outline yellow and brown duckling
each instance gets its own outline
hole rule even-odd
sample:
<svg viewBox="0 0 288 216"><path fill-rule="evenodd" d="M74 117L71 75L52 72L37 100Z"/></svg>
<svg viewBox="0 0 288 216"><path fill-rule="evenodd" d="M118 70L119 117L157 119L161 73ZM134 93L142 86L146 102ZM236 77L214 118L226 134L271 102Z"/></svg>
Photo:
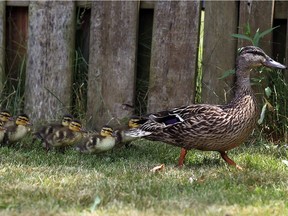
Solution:
<svg viewBox="0 0 288 216"><path fill-rule="evenodd" d="M125 131L129 129L134 129L139 127L147 121L147 119L140 117L134 116L129 119L127 126L115 130L114 134L116 137L116 142L118 147L123 147L121 146L125 145L125 147L129 147L132 141L137 139L137 137L133 136L129 136Z"/></svg>
<svg viewBox="0 0 288 216"><path fill-rule="evenodd" d="M62 152L66 146L70 146L73 145L82 139L83 135L86 131L83 127L81 122L78 120L74 119L70 122L68 127L64 127L58 130L57 130L45 137L45 142L47 150L51 149L50 148L50 147L54 147L59 148Z"/></svg>
<svg viewBox="0 0 288 216"><path fill-rule="evenodd" d="M6 127L13 125L14 125L14 119L10 112L7 110L2 110L0 113L0 121L3 122L3 126Z"/></svg>
<svg viewBox="0 0 288 216"><path fill-rule="evenodd" d="M45 142L44 142L46 137L50 134L54 133L54 132L66 127L68 127L70 123L73 119L74 118L73 116L69 114L65 114L62 118L62 119L61 123L54 123L43 126L37 131L33 134L35 137L32 142L34 143L35 140L38 139L44 144L43 147L45 147Z"/></svg>
<svg viewBox="0 0 288 216"><path fill-rule="evenodd" d="M29 119L29 117L25 114L21 114L16 117L15 124L10 126L6 127L6 132L3 141L4 144L10 144L17 141L21 140L31 129L30 127L32 124Z"/></svg>
<svg viewBox="0 0 288 216"><path fill-rule="evenodd" d="M85 139L84 138L80 144L76 146L76 150L82 153L98 153L107 151L111 149L115 146L116 142L116 137L113 136L113 128L109 126L103 126L100 132L100 134L87 137Z"/></svg>
<svg viewBox="0 0 288 216"><path fill-rule="evenodd" d="M146 122L138 128L132 129L126 131L127 136L143 137L151 140L160 141L177 146L182 148L178 164L180 167L183 165L187 150L194 149L205 151L218 151L223 159L229 164L241 170L242 168L236 164L233 160L228 157L227 152L243 143L252 132L256 125L259 111L255 97L250 84L250 73L255 69L262 66L281 69L287 69L287 67L273 60L260 48L253 46L248 46L240 49L239 55L236 61L236 82L235 95L232 101L226 105L195 104L179 107L169 110L148 115Z"/></svg>

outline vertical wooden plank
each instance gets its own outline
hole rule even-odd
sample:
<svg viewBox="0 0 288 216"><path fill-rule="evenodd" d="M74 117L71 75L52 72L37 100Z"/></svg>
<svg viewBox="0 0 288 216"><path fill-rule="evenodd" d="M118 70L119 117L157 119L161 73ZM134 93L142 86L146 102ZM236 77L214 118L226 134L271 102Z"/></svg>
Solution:
<svg viewBox="0 0 288 216"><path fill-rule="evenodd" d="M262 32L272 27L273 26L274 6L274 0L270 1L263 1L243 0L245 1L240 1L239 24L239 33L241 34L245 34L246 29L245 28L249 22L250 25L251 33L253 37L258 27L261 33ZM261 38L260 44L259 46L269 55L271 55L272 51L272 33L267 35L262 39ZM238 45L238 47L246 46L247 45L251 45L251 43L247 41L243 40L239 40Z"/></svg>
<svg viewBox="0 0 288 216"><path fill-rule="evenodd" d="M31 1L29 7L29 26L28 55L26 77L25 110L30 115L33 120L42 119L47 119L53 117L57 114L62 114L68 111L70 103L71 93L71 86L72 68L74 53L75 12L75 2L71 1Z"/></svg>
<svg viewBox="0 0 288 216"><path fill-rule="evenodd" d="M194 102L195 92L195 76L197 57L197 50L199 27L200 1L158 1L155 4L151 57L151 63L147 111L152 112L183 105L189 104Z"/></svg>
<svg viewBox="0 0 288 216"><path fill-rule="evenodd" d="M89 124L93 125L93 127L101 127L112 119L117 120L121 120L133 113L135 90L136 49L137 45L137 28L139 8L139 2L119 1L112 1L106 2L102 1L96 2L92 2L91 15L90 50L89 61L88 84L88 89L87 116L90 120ZM117 121L113 121L109 124L116 124Z"/></svg>
<svg viewBox="0 0 288 216"><path fill-rule="evenodd" d="M202 86L202 103L219 104L223 104L230 100L233 93L232 88L234 81L234 76L230 76L224 79L219 79L226 71L234 69L236 52L237 40L230 35L237 32L237 23L238 19L237 6L237 1L206 1L205 4L204 32L203 47L203 54L202 69L203 73Z"/></svg>
<svg viewBox="0 0 288 216"><path fill-rule="evenodd" d="M6 7L6 3L5 1L1 1L0 4L0 91L1 93L3 89L3 85L4 81L3 81L5 74L5 25Z"/></svg>
<svg viewBox="0 0 288 216"><path fill-rule="evenodd" d="M262 32L268 29L272 28L273 24L274 8L274 0L270 1L262 1L247 0L243 1L240 1L239 16L239 29L238 34L245 34L246 29L245 27L249 23L251 33L251 37L255 37L254 36L258 28ZM260 40L260 44L258 46L262 48L268 55L272 56L272 32ZM268 84L263 81L252 86L254 92L257 98L258 103L261 103L263 99L264 89ZM238 43L238 47L244 47L242 46L252 45L250 41L244 40L240 40L239 38ZM263 78L264 74L252 73L251 77L253 80Z"/></svg>

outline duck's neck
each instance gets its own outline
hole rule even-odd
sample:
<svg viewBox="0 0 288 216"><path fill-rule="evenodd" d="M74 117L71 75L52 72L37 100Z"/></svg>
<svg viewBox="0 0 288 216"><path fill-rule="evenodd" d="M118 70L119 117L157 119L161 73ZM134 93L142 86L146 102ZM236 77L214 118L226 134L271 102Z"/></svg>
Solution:
<svg viewBox="0 0 288 216"><path fill-rule="evenodd" d="M253 98L254 98L254 94L252 88L251 89L250 76L250 72L249 70L237 69L236 72L236 79L235 94L234 98L232 102L233 103L234 103L240 100L240 98L242 98L248 95L249 95Z"/></svg>

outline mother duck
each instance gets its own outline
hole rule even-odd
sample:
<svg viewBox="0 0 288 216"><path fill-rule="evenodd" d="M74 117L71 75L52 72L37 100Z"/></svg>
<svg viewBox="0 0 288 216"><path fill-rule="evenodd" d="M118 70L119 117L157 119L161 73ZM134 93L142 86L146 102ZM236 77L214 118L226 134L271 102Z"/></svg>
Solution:
<svg viewBox="0 0 288 216"><path fill-rule="evenodd" d="M147 115L146 122L137 128L128 130L125 132L127 136L138 137L143 137L151 140L160 141L177 146L182 147L178 164L179 168L183 165L187 150L196 149L204 151L218 151L223 159L230 165L234 166L241 171L243 169L227 156L227 152L243 143L252 132L256 125L258 117L258 109L256 99L251 88L250 79L250 74L253 69L263 66L281 69L286 69L287 67L273 60L260 48L253 46L247 46L240 49L239 55L236 60L236 80L235 95L231 102L225 105L195 104L180 107Z"/></svg>

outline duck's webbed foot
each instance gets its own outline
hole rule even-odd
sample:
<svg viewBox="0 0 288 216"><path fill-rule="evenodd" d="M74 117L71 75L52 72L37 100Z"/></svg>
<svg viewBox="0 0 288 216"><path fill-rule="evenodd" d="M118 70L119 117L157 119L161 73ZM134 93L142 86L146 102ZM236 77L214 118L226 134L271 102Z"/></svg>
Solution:
<svg viewBox="0 0 288 216"><path fill-rule="evenodd" d="M236 164L233 160L228 157L227 153L223 151L219 151L219 152L221 156L228 164L237 167L235 168L242 171L244 169L242 167Z"/></svg>
<svg viewBox="0 0 288 216"><path fill-rule="evenodd" d="M185 157L187 153L187 150L185 148L181 148L180 156L178 162L178 168L182 168L184 163Z"/></svg>

